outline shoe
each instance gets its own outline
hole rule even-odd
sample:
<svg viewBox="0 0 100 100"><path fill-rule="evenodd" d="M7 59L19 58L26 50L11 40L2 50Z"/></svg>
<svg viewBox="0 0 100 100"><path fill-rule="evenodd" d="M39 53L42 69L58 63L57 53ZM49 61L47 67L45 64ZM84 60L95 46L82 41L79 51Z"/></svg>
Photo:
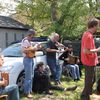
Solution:
<svg viewBox="0 0 100 100"><path fill-rule="evenodd" d="M61 81L58 81L58 83L62 85Z"/></svg>
<svg viewBox="0 0 100 100"><path fill-rule="evenodd" d="M77 78L77 82L78 81L81 79Z"/></svg>
<svg viewBox="0 0 100 100"><path fill-rule="evenodd" d="M74 79L74 81L77 81L77 79Z"/></svg>
<svg viewBox="0 0 100 100"><path fill-rule="evenodd" d="M73 87L66 88L65 90L68 91L72 91L76 90L77 86L73 86Z"/></svg>
<svg viewBox="0 0 100 100"><path fill-rule="evenodd" d="M29 93L24 95L26 96L26 97L30 99L34 98L33 97L33 95Z"/></svg>
<svg viewBox="0 0 100 100"><path fill-rule="evenodd" d="M51 91L46 91L45 94L52 95L53 95L53 92Z"/></svg>
<svg viewBox="0 0 100 100"><path fill-rule="evenodd" d="M55 81L55 85L59 85L59 81Z"/></svg>

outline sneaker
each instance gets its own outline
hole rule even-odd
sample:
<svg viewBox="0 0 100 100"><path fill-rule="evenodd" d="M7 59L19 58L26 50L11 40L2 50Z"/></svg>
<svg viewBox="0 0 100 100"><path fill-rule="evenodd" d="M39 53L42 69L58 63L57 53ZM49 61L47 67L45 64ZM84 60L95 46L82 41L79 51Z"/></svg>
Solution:
<svg viewBox="0 0 100 100"><path fill-rule="evenodd" d="M58 83L62 85L61 81L58 81Z"/></svg>
<svg viewBox="0 0 100 100"><path fill-rule="evenodd" d="M53 92L51 91L46 91L45 94L52 95L53 95Z"/></svg>
<svg viewBox="0 0 100 100"><path fill-rule="evenodd" d="M24 95L26 96L26 97L30 99L34 98L33 97L33 95L29 93Z"/></svg>
<svg viewBox="0 0 100 100"><path fill-rule="evenodd" d="M77 82L78 81L81 79L77 78Z"/></svg>
<svg viewBox="0 0 100 100"><path fill-rule="evenodd" d="M77 86L72 86L74 87L65 88L67 92L68 91L72 91L76 90Z"/></svg>
<svg viewBox="0 0 100 100"><path fill-rule="evenodd" d="M55 85L59 85L59 81L55 81Z"/></svg>
<svg viewBox="0 0 100 100"><path fill-rule="evenodd" d="M77 81L77 79L74 79L74 81Z"/></svg>

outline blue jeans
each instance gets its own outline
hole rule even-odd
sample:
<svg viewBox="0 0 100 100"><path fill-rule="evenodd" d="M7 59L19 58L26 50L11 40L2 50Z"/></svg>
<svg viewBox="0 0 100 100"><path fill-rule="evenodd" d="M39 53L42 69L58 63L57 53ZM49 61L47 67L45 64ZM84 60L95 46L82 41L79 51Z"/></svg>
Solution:
<svg viewBox="0 0 100 100"><path fill-rule="evenodd" d="M59 63L59 60L56 60L56 80L59 81L60 81L60 80L62 73L62 67Z"/></svg>
<svg viewBox="0 0 100 100"><path fill-rule="evenodd" d="M73 80L74 79L80 79L79 66L76 64L69 64L65 66L70 70Z"/></svg>
<svg viewBox="0 0 100 100"><path fill-rule="evenodd" d="M23 62L25 71L25 75L24 86L24 93L27 94L31 92L32 92L32 83L34 75L34 69L33 64L34 66L33 58L24 57Z"/></svg>
<svg viewBox="0 0 100 100"><path fill-rule="evenodd" d="M48 58L47 59L47 63L50 69L51 73L52 74L55 81L60 81L62 71L62 67L61 67L56 59Z"/></svg>
<svg viewBox="0 0 100 100"><path fill-rule="evenodd" d="M19 96L19 92L18 87L17 85L9 85L7 86L3 89L2 94L8 94L8 99L6 100L20 100Z"/></svg>

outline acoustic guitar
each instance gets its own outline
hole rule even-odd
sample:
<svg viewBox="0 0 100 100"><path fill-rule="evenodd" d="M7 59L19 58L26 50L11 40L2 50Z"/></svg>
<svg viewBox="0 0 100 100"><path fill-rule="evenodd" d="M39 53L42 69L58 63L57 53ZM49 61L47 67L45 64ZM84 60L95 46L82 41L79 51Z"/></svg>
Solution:
<svg viewBox="0 0 100 100"><path fill-rule="evenodd" d="M35 52L31 51L28 51L28 53L26 53L26 56L30 58L36 57L35 56Z"/></svg>
<svg viewBox="0 0 100 100"><path fill-rule="evenodd" d="M35 57L35 52L37 51L29 50L26 54L27 57L31 58ZM39 44L40 46L39 50L41 50L45 52L46 50L45 46L44 46L41 44ZM33 47L32 46L27 49L32 49Z"/></svg>
<svg viewBox="0 0 100 100"><path fill-rule="evenodd" d="M35 51L29 50L26 54L27 57L31 58L35 57ZM29 47L30 50L32 47Z"/></svg>

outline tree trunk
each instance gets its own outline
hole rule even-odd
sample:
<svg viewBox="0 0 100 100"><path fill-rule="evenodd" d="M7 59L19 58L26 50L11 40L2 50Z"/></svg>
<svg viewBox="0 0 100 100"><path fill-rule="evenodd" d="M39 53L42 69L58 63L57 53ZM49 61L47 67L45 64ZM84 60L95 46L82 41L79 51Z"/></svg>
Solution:
<svg viewBox="0 0 100 100"><path fill-rule="evenodd" d="M55 0L51 2L51 16L52 22L56 22L57 20L57 8L56 10L57 5L57 1Z"/></svg>

